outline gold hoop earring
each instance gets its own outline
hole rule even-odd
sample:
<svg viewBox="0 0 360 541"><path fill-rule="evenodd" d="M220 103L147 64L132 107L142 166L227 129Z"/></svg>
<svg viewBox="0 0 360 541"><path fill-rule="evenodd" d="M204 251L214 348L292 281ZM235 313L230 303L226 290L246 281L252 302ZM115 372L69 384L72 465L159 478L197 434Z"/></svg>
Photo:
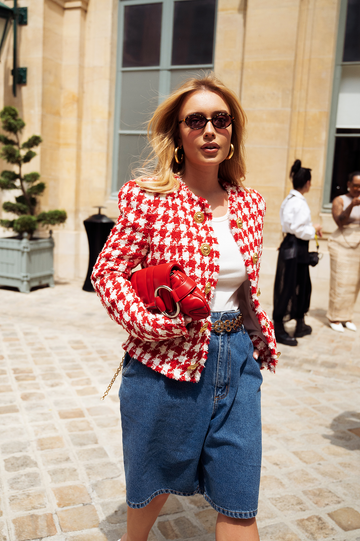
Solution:
<svg viewBox="0 0 360 541"><path fill-rule="evenodd" d="M183 162L184 158L184 154L183 151L181 155L179 158L178 152L182 150L182 146L180 147L176 147L174 151L174 154L175 160L177 164L181 164Z"/></svg>
<svg viewBox="0 0 360 541"><path fill-rule="evenodd" d="M230 150L228 156L227 155L226 160L230 160L233 157L234 153L234 146L232 143L230 146Z"/></svg>

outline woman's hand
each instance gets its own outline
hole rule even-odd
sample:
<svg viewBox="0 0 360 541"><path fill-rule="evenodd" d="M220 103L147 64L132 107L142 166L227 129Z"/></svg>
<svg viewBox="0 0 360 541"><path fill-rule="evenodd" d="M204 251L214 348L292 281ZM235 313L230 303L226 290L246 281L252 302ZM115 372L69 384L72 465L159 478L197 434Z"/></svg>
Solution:
<svg viewBox="0 0 360 541"><path fill-rule="evenodd" d="M259 350L255 349L253 353L253 358L256 360L258 360L259 356Z"/></svg>
<svg viewBox="0 0 360 541"><path fill-rule="evenodd" d="M314 226L316 234L317 234L317 236L321 238L322 236L322 226L319 224L315 224Z"/></svg>

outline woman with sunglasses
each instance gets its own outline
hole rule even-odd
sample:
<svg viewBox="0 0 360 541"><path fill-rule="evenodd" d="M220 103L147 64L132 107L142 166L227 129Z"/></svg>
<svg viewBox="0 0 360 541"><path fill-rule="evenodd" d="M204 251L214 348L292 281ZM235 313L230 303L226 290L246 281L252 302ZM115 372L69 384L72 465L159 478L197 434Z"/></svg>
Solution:
<svg viewBox="0 0 360 541"><path fill-rule="evenodd" d="M145 541L169 494L190 495L201 493L218 513L216 528L216 541L255 541L259 540L256 522L260 476L261 450L260 388L262 380L260 369L265 366L273 371L277 361L276 347L272 324L260 306L258 284L265 202L258 192L243 187L245 172L243 139L246 118L236 96L212 75L201 79L191 79L170 95L156 110L149 124L148 133L156 162L153 168L147 164L140 177L125 184L119 194L119 217L93 271L93 284L110 316L128 332L120 391L120 401L128 510L127 531L121 541ZM174 319L147 310L133 289L129 279L136 265L146 267L172 261L178 262L206 295L212 311L210 317L196 322L180 314Z"/></svg>

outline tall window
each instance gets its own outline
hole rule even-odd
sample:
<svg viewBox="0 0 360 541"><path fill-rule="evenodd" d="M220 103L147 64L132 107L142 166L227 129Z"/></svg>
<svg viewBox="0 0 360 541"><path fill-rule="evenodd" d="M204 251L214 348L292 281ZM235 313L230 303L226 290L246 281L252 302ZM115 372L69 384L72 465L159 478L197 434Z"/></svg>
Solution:
<svg viewBox="0 0 360 541"><path fill-rule="evenodd" d="M112 192L114 196L123 183L131 178L131 171L147 143L146 125L158 104L175 88L184 80L204 70L213 70L214 43L216 12L216 0L120 0L115 123L113 174Z"/></svg>
<svg viewBox="0 0 360 541"><path fill-rule="evenodd" d="M360 0L343 0L340 15L337 59L336 61L332 111L332 118L330 124L330 137L328 151L328 178L331 173L331 184L328 182L324 200L324 206L329 207L332 200L338 195L346 193L348 176L351 171L360 170L360 29Z"/></svg>

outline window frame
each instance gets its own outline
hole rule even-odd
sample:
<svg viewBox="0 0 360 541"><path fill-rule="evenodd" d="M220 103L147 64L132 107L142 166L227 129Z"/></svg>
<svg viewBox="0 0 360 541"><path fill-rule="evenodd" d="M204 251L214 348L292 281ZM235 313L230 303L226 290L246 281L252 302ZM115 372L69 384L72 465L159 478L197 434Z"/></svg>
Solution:
<svg viewBox="0 0 360 541"><path fill-rule="evenodd" d="M175 2L188 0L119 0L117 42L116 74L115 97L113 150L112 167L112 175L110 199L117 199L118 190L119 146L119 139L121 135L147 136L146 130L126 130L120 129L121 106L122 76L123 72L140 71L159 71L158 106L170 92L171 76L172 72L182 70L214 70L214 64L217 21L217 14L218 0L215 0L215 13L212 64L171 65L174 8ZM158 66L133 67L126 68L122 67L123 46L123 32L125 7L131 5L155 4L160 2L162 6L161 37L160 46L160 62Z"/></svg>
<svg viewBox="0 0 360 541"><path fill-rule="evenodd" d="M334 74L333 81L331 105L329 121L328 137L325 172L325 177L323 193L322 212L331 213L332 207L332 203L330 201L334 163L336 136L337 138L336 127L338 104L343 66L360 65L360 61L343 62L343 56L345 40L346 23L348 0L341 0L339 14L338 31L336 48ZM347 136L350 137L360 137L356 134L347 135L341 134L341 137Z"/></svg>

